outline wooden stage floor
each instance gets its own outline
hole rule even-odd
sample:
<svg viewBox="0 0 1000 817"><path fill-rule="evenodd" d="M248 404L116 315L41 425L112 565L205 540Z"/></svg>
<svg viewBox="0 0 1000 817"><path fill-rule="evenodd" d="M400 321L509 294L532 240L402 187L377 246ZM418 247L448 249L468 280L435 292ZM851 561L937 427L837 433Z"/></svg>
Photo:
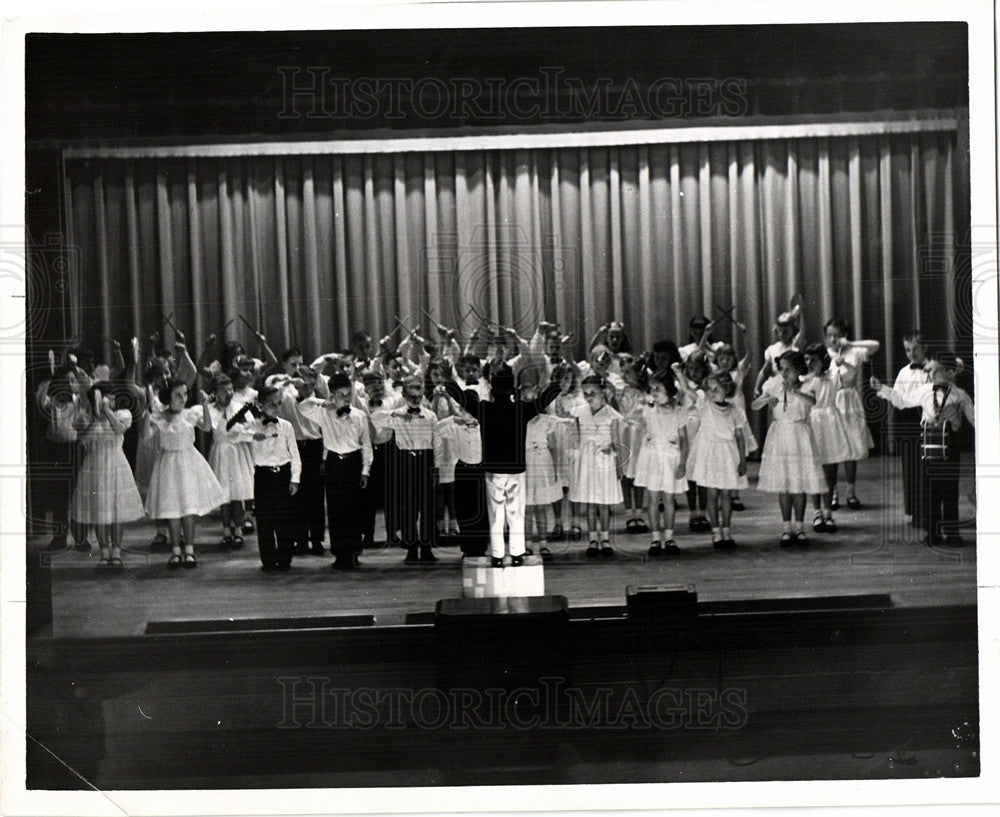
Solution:
<svg viewBox="0 0 1000 817"><path fill-rule="evenodd" d="M974 469L970 458L961 481L961 511L966 548L941 550L919 545L901 513L897 460L874 458L860 464L858 494L865 506L857 512L843 507L835 515L840 532L824 535L811 532L812 511L807 509L806 528L812 545L807 549L783 549L777 544L781 529L776 497L751 490L742 493L748 510L734 514L733 535L741 547L731 553L713 550L709 535L688 532L686 510L678 527L679 557L650 560L646 555L650 536L614 534L615 559L590 561L582 555L587 542L550 543L554 559L545 565L545 592L567 596L570 606L624 605L626 586L694 584L701 601L888 593L899 606L976 605L976 573L973 493ZM109 637L142 634L150 621L204 620L373 614L377 625L405 624L407 615L432 613L436 600L461 596L460 552L451 546L437 549L438 563L430 566L404 566L401 549L365 551L357 571L331 572L329 555L297 557L290 573L261 573L253 534L241 551L221 553L215 544L221 535L217 518L209 517L198 526L198 569L168 571L165 554L147 550L153 530L149 521L127 526L124 571L95 571L98 553L67 552L43 555L52 565L53 624L36 632L36 637ZM29 558L40 558L48 541L41 538L28 541ZM751 463L751 486L755 483L756 464ZM614 527L624 529L621 516Z"/></svg>

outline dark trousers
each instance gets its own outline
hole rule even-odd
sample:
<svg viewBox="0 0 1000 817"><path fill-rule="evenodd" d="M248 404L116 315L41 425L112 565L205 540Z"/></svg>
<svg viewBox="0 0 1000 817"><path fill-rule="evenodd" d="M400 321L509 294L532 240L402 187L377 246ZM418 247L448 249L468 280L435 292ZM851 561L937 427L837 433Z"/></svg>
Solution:
<svg viewBox="0 0 1000 817"><path fill-rule="evenodd" d="M384 462L385 466L382 499L385 516L386 537L390 546L396 546L401 543L397 533L401 528L401 497L397 487L399 482L400 462L400 451L392 438L384 446Z"/></svg>
<svg viewBox="0 0 1000 817"><path fill-rule="evenodd" d="M687 480L688 488L686 494L689 510L693 513L697 511L704 511L707 507L707 489L690 480Z"/></svg>
<svg viewBox="0 0 1000 817"><path fill-rule="evenodd" d="M254 477L254 496L260 557L264 566L282 566L291 564L293 552L293 532L294 504L289 492L291 465L287 464L278 468L256 466Z"/></svg>
<svg viewBox="0 0 1000 817"><path fill-rule="evenodd" d="M340 557L349 555L362 551L362 537L367 505L366 489L361 489L362 458L360 450L343 455L327 451L324 470L331 554Z"/></svg>
<svg viewBox="0 0 1000 817"><path fill-rule="evenodd" d="M56 535L65 535L68 525L69 505L75 485L77 475L82 459L82 454L76 442L66 443L45 440L39 448L39 458L32 463L31 474L33 478L32 494L35 500L32 509L37 521L43 521L46 511L51 512Z"/></svg>
<svg viewBox="0 0 1000 817"><path fill-rule="evenodd" d="M456 464L454 486L455 506L460 535L460 546L463 553L468 556L482 556L486 554L489 542L489 520L486 499L484 475L480 465L470 465L460 461Z"/></svg>
<svg viewBox="0 0 1000 817"><path fill-rule="evenodd" d="M960 460L956 445L949 445L947 458L940 460L920 460L920 487L915 524L927 532L932 543L941 540L945 534L956 535L959 518L959 496Z"/></svg>
<svg viewBox="0 0 1000 817"><path fill-rule="evenodd" d="M393 533L397 528L394 517L390 525L390 513L386 503L387 467L389 443L373 445L373 458L367 487L364 492L364 515L362 525L362 538L364 546L371 547L374 542L375 519L377 510L385 508L386 520L386 538L391 541Z"/></svg>
<svg viewBox="0 0 1000 817"><path fill-rule="evenodd" d="M298 491L293 499L295 513L293 519L293 539L298 545L319 544L323 542L326 519L324 511L324 478L321 472L324 452L322 439L297 441L301 462L301 473Z"/></svg>
<svg viewBox="0 0 1000 817"><path fill-rule="evenodd" d="M390 493L395 493L395 498L398 502L403 546L408 548L432 546L435 514L433 451L429 449L419 450L399 450L396 460L397 465L394 483L390 484Z"/></svg>
<svg viewBox="0 0 1000 817"><path fill-rule="evenodd" d="M900 457L904 505L904 512L908 515L914 516L918 501L920 478L921 440L921 430L920 425L921 409L896 410L893 439Z"/></svg>

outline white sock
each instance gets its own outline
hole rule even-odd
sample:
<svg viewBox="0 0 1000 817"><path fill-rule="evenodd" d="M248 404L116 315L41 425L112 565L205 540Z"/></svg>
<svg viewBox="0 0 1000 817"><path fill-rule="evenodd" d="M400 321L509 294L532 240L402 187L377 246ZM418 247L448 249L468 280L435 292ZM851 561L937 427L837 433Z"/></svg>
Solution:
<svg viewBox="0 0 1000 817"><path fill-rule="evenodd" d="M731 531L729 527L722 527L721 532L722 530L722 538L727 540L731 538Z"/></svg>
<svg viewBox="0 0 1000 817"><path fill-rule="evenodd" d="M783 531L786 533L792 533L792 528L791 521L785 520L787 521L783 521Z"/></svg>
<svg viewBox="0 0 1000 817"><path fill-rule="evenodd" d="M663 532L663 537L664 537L662 541L669 541L673 540L674 536L674 530L670 529Z"/></svg>
<svg viewBox="0 0 1000 817"><path fill-rule="evenodd" d="M712 538L713 542L718 541L722 538L720 531L718 527L712 527Z"/></svg>

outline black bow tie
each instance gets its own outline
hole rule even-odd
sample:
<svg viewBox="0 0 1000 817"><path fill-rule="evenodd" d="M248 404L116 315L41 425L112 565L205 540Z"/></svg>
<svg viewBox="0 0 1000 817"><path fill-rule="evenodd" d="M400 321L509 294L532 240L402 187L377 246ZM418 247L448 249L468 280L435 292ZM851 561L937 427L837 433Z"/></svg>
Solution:
<svg viewBox="0 0 1000 817"><path fill-rule="evenodd" d="M371 399L369 403L370 407L382 407L383 401L379 399Z"/></svg>
<svg viewBox="0 0 1000 817"><path fill-rule="evenodd" d="M911 363L909 366L910 369L916 371L921 371L925 368L924 364Z"/></svg>
<svg viewBox="0 0 1000 817"><path fill-rule="evenodd" d="M418 415L421 413L421 409L418 407L411 407L406 410L409 415Z"/></svg>
<svg viewBox="0 0 1000 817"><path fill-rule="evenodd" d="M557 364L561 362L561 357L555 355L551 355L550 354L549 359L552 364Z"/></svg>
<svg viewBox="0 0 1000 817"><path fill-rule="evenodd" d="M262 425L266 426L270 424L278 424L278 417L264 417L262 421Z"/></svg>
<svg viewBox="0 0 1000 817"><path fill-rule="evenodd" d="M940 383L936 383L932 386L935 392L946 392L949 388L949 384Z"/></svg>
<svg viewBox="0 0 1000 817"><path fill-rule="evenodd" d="M339 418L348 415L350 412L350 407L348 406L337 408L336 415Z"/></svg>
<svg viewBox="0 0 1000 817"><path fill-rule="evenodd" d="M470 386L469 387L478 385L478 380L476 379L470 379L466 381L466 386Z"/></svg>

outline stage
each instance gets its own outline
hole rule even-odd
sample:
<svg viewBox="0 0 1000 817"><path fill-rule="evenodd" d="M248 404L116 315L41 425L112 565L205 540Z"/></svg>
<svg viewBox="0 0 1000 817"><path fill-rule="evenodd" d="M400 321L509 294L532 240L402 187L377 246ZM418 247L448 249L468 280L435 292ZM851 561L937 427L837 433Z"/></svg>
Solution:
<svg viewBox="0 0 1000 817"><path fill-rule="evenodd" d="M582 616L591 608L624 606L626 586L694 585L700 602L885 594L899 607L977 604L972 458L963 464L961 511L966 548L936 549L916 543L916 534L900 513L898 462L892 458L874 458L860 463L858 489L862 510L837 510L838 534L821 534L811 531L812 509L806 509L809 549L778 547L781 528L776 497L751 490L742 493L747 510L733 514L733 534L740 546L733 552L715 551L708 534L688 532L686 511L680 511L676 537L681 555L654 559L646 556L650 535L613 534L616 556L610 560L585 558L586 542L549 542L554 559L545 564L545 593L566 596L571 610ZM290 573L261 573L254 534L248 535L243 550L220 552L218 519L208 516L198 525L198 569L168 571L167 554L148 552L153 529L149 521L126 527L123 571L95 570L99 553L45 552L45 538L29 541L29 559L51 564L53 625L39 628L33 637L78 638L142 635L150 622L175 624L181 632L189 622L224 622L218 629L240 626L240 620L268 620L273 628L283 619L322 618L322 626L394 625L429 623L437 600L462 595L461 552L455 547L438 547L436 565L404 566L402 550L385 548L363 552L359 570L332 572L330 555L296 557ZM751 463L751 486L755 483L757 463ZM624 529L624 518L614 519L616 529Z"/></svg>

